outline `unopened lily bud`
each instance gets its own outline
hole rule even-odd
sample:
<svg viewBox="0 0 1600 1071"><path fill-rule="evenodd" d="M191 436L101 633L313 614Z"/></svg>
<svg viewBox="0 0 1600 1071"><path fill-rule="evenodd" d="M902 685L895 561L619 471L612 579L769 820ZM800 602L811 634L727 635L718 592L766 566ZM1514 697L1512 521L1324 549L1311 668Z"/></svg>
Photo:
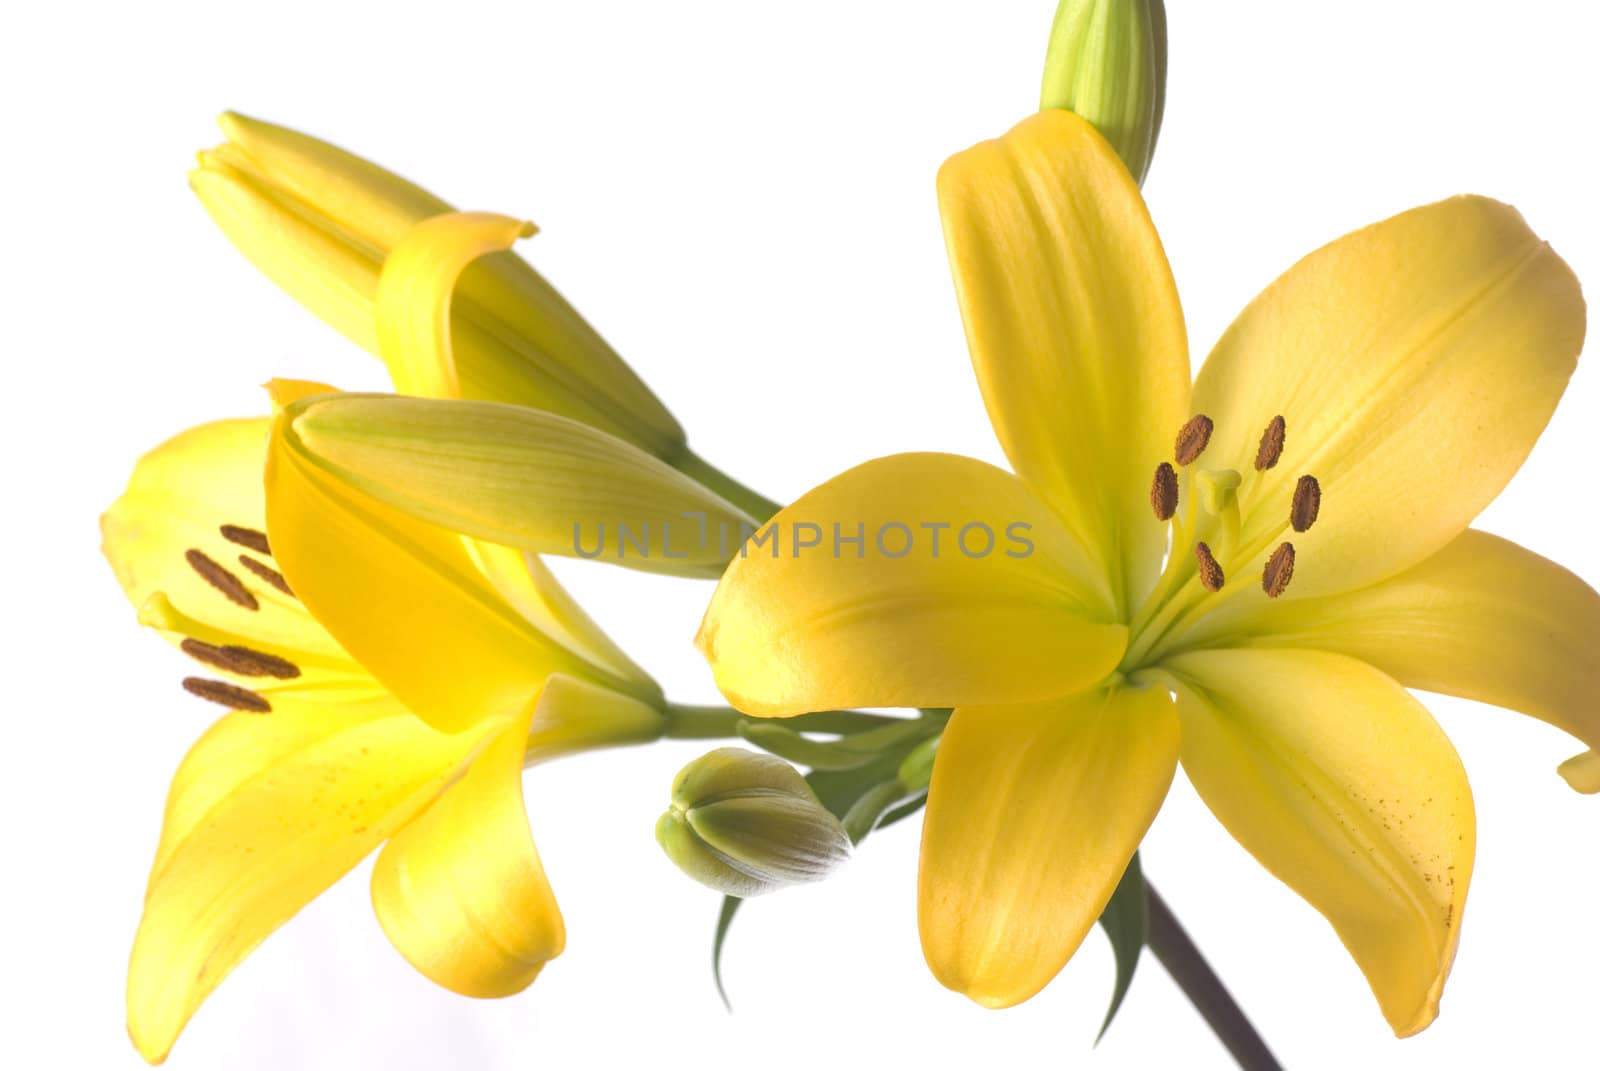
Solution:
<svg viewBox="0 0 1600 1071"><path fill-rule="evenodd" d="M222 232L260 270L319 317L374 354L381 350L375 310L380 277L391 252L423 221L453 212L451 205L381 167L320 140L268 123L226 112L219 120L228 141L201 154L190 184ZM460 396L527 405L556 412L616 435L661 458L674 459L685 452L684 430L632 370L538 272L514 254L495 251L463 270L451 309L450 326Z"/></svg>
<svg viewBox="0 0 1600 1071"><path fill-rule="evenodd" d="M673 783L672 805L657 822L656 838L673 862L691 878L729 896L750 897L786 886L821 880L849 857L850 841L840 821L823 806L800 773L781 759L736 748L720 748L684 766Z"/></svg>
<svg viewBox="0 0 1600 1071"><path fill-rule="evenodd" d="M543 410L499 403L362 394L319 394L297 400L286 407L285 445L311 468L422 521L501 545L534 553L588 558L646 571L702 578L717 578L757 522L713 492L638 447L596 429Z"/></svg>
<svg viewBox="0 0 1600 1071"><path fill-rule="evenodd" d="M1052 28L1043 77L1040 108L1070 110L1092 123L1116 150L1137 182L1143 181L1152 159L1163 115L1166 74L1166 21L1163 0L1061 0Z"/></svg>

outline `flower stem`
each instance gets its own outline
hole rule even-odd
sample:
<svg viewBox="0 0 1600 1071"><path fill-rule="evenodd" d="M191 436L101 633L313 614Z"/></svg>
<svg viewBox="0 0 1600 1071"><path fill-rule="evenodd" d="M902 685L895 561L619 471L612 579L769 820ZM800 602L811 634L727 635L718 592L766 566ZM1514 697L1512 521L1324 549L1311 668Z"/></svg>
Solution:
<svg viewBox="0 0 1600 1071"><path fill-rule="evenodd" d="M738 507L759 523L764 523L780 510L780 505L768 499L731 477L700 457L686 447L681 454L670 461L674 468Z"/></svg>
<svg viewBox="0 0 1600 1071"><path fill-rule="evenodd" d="M744 716L730 707L668 704L666 709L667 725L663 735L669 739L718 739L738 736L738 726Z"/></svg>
<svg viewBox="0 0 1600 1071"><path fill-rule="evenodd" d="M1148 924L1147 945L1224 1045L1242 1071L1282 1071L1280 1065L1154 887L1147 882Z"/></svg>
<svg viewBox="0 0 1600 1071"><path fill-rule="evenodd" d="M928 718L912 719L850 710L814 712L781 719L752 718L728 706L668 703L665 711L667 723L663 736L669 739L718 739L740 737L739 725L746 722L783 724L795 731L845 735L900 725L909 725Z"/></svg>

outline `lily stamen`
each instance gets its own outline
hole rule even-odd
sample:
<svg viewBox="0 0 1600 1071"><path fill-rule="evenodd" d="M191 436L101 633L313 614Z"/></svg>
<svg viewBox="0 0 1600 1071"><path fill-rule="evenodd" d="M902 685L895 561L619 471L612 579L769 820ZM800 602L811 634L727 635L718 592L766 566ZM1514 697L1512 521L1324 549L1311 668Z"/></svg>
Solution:
<svg viewBox="0 0 1600 1071"><path fill-rule="evenodd" d="M302 674L299 667L284 658L240 645L215 645L192 638L185 638L180 645L181 650L197 660L228 672L251 677L270 677L282 680L296 679Z"/></svg>
<svg viewBox="0 0 1600 1071"><path fill-rule="evenodd" d="M1207 543L1197 542L1194 549L1200 583L1208 591L1214 593L1221 590L1225 582L1224 572Z"/></svg>
<svg viewBox="0 0 1600 1071"><path fill-rule="evenodd" d="M268 714L272 709L271 704L263 697L256 693L230 683L203 678L189 677L181 682L185 690L199 697L233 709Z"/></svg>
<svg viewBox="0 0 1600 1071"><path fill-rule="evenodd" d="M1317 519L1320 509L1321 496L1320 485L1316 478L1310 475L1304 475L1299 478L1293 497L1291 508L1291 524L1295 532L1306 532Z"/></svg>
<svg viewBox="0 0 1600 1071"><path fill-rule="evenodd" d="M1179 499L1179 491L1176 473L1171 463L1163 461L1156 468L1150 491L1150 503L1157 519L1163 522L1169 521L1175 514Z"/></svg>
<svg viewBox="0 0 1600 1071"><path fill-rule="evenodd" d="M279 572L271 567L247 555L242 554L237 557L241 566L261 580L287 596L294 597L293 592L284 576Z"/></svg>
<svg viewBox="0 0 1600 1071"><path fill-rule="evenodd" d="M191 548L185 552L185 560L198 575L234 603L250 611L257 611L261 608L258 600L234 574L199 550Z"/></svg>
<svg viewBox="0 0 1600 1071"><path fill-rule="evenodd" d="M267 556L271 555L270 545L266 534L257 530L232 524L222 524L219 529L221 535L229 541Z"/></svg>
<svg viewBox="0 0 1600 1071"><path fill-rule="evenodd" d="M1290 542L1282 542L1269 558L1263 570L1262 587L1269 598L1277 598L1284 593L1293 577L1295 562L1295 549Z"/></svg>
<svg viewBox="0 0 1600 1071"><path fill-rule="evenodd" d="M1277 464L1283 452L1285 442L1286 424L1283 415L1277 415L1272 418L1261 436L1254 465L1258 472L1269 470Z"/></svg>
<svg viewBox="0 0 1600 1071"><path fill-rule="evenodd" d="M1184 424L1177 435L1174 448L1175 458L1179 466L1187 466L1200 457L1209 443L1214 427L1213 421L1204 414L1197 414Z"/></svg>

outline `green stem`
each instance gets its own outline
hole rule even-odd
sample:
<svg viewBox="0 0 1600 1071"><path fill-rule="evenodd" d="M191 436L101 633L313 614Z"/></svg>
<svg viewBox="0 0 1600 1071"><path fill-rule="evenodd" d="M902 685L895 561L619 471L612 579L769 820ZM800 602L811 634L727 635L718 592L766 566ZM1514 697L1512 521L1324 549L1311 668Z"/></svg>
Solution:
<svg viewBox="0 0 1600 1071"><path fill-rule="evenodd" d="M666 708L667 724L663 736L669 739L716 739L736 737L738 733L737 728L744 716L734 709L723 706L701 706L674 704L669 703Z"/></svg>
<svg viewBox="0 0 1600 1071"><path fill-rule="evenodd" d="M747 722L783 725L795 731L846 735L901 725L913 725L917 720L857 711L820 711L777 720L748 717L732 707L713 705L697 705L668 703L665 712L668 721L663 736L669 739L718 739L739 737L739 724Z"/></svg>
<svg viewBox="0 0 1600 1071"><path fill-rule="evenodd" d="M1156 890L1146 880L1148 919L1147 945L1226 1048L1242 1071L1281 1071L1281 1066Z"/></svg>
<svg viewBox="0 0 1600 1071"><path fill-rule="evenodd" d="M757 522L763 524L780 510L781 506L729 476L685 447L682 453L668 462L679 471L722 497L742 510Z"/></svg>

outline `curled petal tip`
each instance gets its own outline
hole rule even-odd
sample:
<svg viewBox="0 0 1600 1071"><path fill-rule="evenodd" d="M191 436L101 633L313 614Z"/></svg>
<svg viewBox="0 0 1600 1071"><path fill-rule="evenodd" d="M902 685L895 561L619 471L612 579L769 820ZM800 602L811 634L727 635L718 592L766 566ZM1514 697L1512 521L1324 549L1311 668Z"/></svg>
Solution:
<svg viewBox="0 0 1600 1071"><path fill-rule="evenodd" d="M1588 750L1565 761L1559 765L1557 771L1575 791L1585 794L1593 794L1600 793L1600 752Z"/></svg>

